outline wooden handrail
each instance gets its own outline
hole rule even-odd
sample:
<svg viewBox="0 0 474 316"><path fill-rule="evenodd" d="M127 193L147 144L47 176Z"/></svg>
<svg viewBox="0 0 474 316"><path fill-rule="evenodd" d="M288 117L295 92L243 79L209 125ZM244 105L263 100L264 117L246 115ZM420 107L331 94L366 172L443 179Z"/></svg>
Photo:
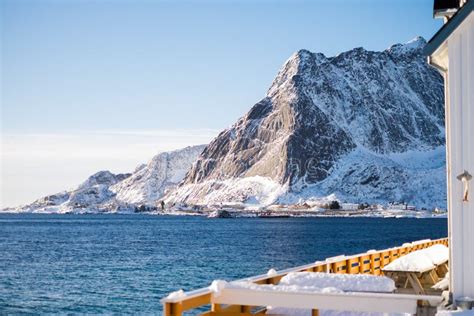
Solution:
<svg viewBox="0 0 474 316"><path fill-rule="evenodd" d="M442 244L448 247L448 238L441 238L443 239L417 241L397 247L380 250L375 250L364 253L354 255L346 256L345 255L329 258L324 261L318 261L314 263L283 270L273 275L264 274L242 279L239 281L246 281L258 284L276 284L286 275L291 272L316 272L357 274L362 273L377 275L383 274L382 269L383 267L394 260L411 252L432 246L436 244ZM164 310L164 316L181 316L183 312L193 309L211 304L211 296L212 292L208 287L185 293L181 296L174 298L165 298L161 300ZM233 305L226 308L230 311L239 309L242 314L250 314L248 306L239 306ZM221 306L213 306L212 311L218 310L222 310Z"/></svg>
<svg viewBox="0 0 474 316"><path fill-rule="evenodd" d="M432 303L438 303L442 300L442 296L434 295L424 295L406 294L357 292L345 293L319 293L304 291L294 292L266 291L251 289L226 288L220 291L218 296L213 297L213 302L221 304L230 304L230 306L238 306L232 304L245 304L249 306L276 306L290 308L300 308L312 310L318 309L329 310L343 310L361 312L396 313L404 313L415 314L419 301L428 301Z"/></svg>

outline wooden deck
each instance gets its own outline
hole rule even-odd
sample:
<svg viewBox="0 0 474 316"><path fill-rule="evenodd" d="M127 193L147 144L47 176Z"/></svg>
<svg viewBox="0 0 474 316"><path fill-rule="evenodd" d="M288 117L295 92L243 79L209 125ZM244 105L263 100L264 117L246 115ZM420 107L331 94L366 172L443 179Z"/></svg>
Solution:
<svg viewBox="0 0 474 316"><path fill-rule="evenodd" d="M266 275L261 275L243 279L258 284L276 284L286 275L291 272L316 272L357 274L362 273L376 275L383 275L382 268L394 260L411 252L426 248L436 244L442 244L448 247L448 238L422 241L403 246L383 250L371 251L366 253L349 256L341 256L325 259L327 260L280 271L275 275L270 276ZM214 303L211 291L207 288L197 290L189 292L182 298L174 299L163 298L164 316L181 316L185 312L194 309L209 306L208 310L201 313L201 315L220 315L224 316L239 315L257 315L266 312L260 307L247 305L242 302L238 304L222 304ZM427 294L438 294L439 292L427 289ZM409 293L410 289L400 289L400 293ZM313 315L318 315L317 310L313 310ZM341 300L345 299L343 294L339 299ZM422 304L420 295L420 300L419 304Z"/></svg>

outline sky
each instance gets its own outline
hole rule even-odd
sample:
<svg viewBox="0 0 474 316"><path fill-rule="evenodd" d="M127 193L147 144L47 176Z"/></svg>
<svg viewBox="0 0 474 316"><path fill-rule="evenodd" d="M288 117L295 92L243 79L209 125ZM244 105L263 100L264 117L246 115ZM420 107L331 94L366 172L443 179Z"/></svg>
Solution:
<svg viewBox="0 0 474 316"><path fill-rule="evenodd" d="M428 40L440 27L442 22L432 18L432 0L307 0L203 0L199 1L89 0L33 0L0 0L1 90L1 130L0 208L29 203L42 196L72 188L97 171L128 172L160 152L208 142L223 129L231 125L263 97L279 69L292 53L302 48L332 56L355 47L363 47L370 50L383 50L395 43L405 43L419 34Z"/></svg>

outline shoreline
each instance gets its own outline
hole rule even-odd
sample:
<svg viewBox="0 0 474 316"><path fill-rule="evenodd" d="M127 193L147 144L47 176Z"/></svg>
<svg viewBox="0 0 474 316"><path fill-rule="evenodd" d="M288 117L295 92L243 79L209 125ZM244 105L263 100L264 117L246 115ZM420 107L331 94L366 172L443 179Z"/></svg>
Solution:
<svg viewBox="0 0 474 316"><path fill-rule="evenodd" d="M157 212L110 212L82 211L54 212L36 211L26 212L4 211L0 212L0 215L66 215L135 215L158 216L173 216L200 217L212 219L230 219L243 218L268 220L283 219L306 218L374 218L397 219L407 218L422 219L447 219L447 213L439 214L424 212L413 211L413 214L408 213L384 212L363 212L355 213L351 211L314 212L284 212L277 214L273 217L260 217L257 212L237 211L231 212L231 216L226 218L214 217L209 216L212 212L211 210L198 212L179 210L181 211Z"/></svg>

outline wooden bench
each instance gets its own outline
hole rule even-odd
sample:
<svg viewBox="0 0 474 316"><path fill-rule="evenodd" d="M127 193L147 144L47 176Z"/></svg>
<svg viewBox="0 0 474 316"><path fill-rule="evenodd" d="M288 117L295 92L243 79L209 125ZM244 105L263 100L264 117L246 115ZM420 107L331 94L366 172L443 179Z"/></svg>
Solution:
<svg viewBox="0 0 474 316"><path fill-rule="evenodd" d="M426 293L426 288L430 288L434 285L440 281L439 277L436 272L436 267L422 271L401 271L393 270L395 271L387 270L383 271L385 275L393 279L396 283L398 288L407 289L409 284L416 294L425 295Z"/></svg>
<svg viewBox="0 0 474 316"><path fill-rule="evenodd" d="M436 245L431 247L416 251L406 255L393 261L388 265L382 269L385 275L393 279L396 283L398 288L407 289L409 284L416 294L426 294L426 290L430 289L444 277L448 270L448 251L447 247L440 245Z"/></svg>

